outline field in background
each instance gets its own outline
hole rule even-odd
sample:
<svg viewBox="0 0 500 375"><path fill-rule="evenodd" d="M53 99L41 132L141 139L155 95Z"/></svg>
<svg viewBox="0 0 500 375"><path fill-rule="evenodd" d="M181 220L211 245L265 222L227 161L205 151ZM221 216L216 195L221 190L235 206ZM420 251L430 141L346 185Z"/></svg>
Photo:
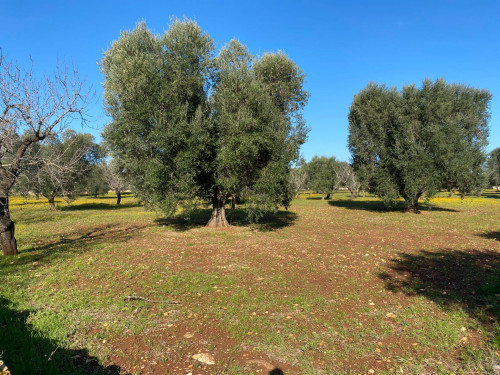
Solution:
<svg viewBox="0 0 500 375"><path fill-rule="evenodd" d="M82 373L181 374L484 374L498 372L500 343L500 192L486 191L481 198L437 197L418 215L387 209L374 196L348 201L348 193L335 193L330 200L323 201L316 195L303 194L288 211L283 210L259 224L249 224L240 210L228 211L229 229L217 230L204 228L211 211L202 209L192 221L166 219L145 210L128 194L117 207L113 195L95 199L84 197L72 203L57 202L59 210L51 213L45 200L15 198L11 201L20 252L16 257L0 257L0 357L14 374ZM205 365L191 357L198 353L208 353L216 364ZM163 303L124 299L132 294Z"/></svg>

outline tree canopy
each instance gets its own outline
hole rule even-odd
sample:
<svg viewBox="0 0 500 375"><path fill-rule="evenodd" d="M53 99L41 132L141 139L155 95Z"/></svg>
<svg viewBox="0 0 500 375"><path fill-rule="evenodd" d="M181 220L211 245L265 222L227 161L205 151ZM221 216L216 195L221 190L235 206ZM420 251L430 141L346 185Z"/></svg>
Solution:
<svg viewBox="0 0 500 375"><path fill-rule="evenodd" d="M243 194L248 198L249 214L256 219L265 210L273 209L278 205L288 206L293 195L288 176L292 161L298 158L298 147L306 140L307 129L300 115L309 95L303 88L304 73L283 53L268 53L259 58L252 56L241 42L232 40L216 54L213 41L195 22L175 20L163 35L155 35L141 22L134 31L123 33L104 54L101 64L104 81L106 108L112 119L103 134L114 156L120 159L126 168L128 181L135 194L150 207L172 215L179 205L189 208L203 200L212 200L213 212L209 225L226 226L224 207L228 196Z"/></svg>
<svg viewBox="0 0 500 375"><path fill-rule="evenodd" d="M500 186L500 147L493 150L489 155L487 163L487 167L488 181L490 186L495 186L498 190Z"/></svg>
<svg viewBox="0 0 500 375"><path fill-rule="evenodd" d="M418 199L425 195L430 198L439 188L444 186L457 188L467 193L482 183L481 171L485 158L484 148L487 144L490 92L459 84L447 84L444 80L440 79L435 81L425 80L420 88L413 85L404 86L401 91L372 83L355 96L349 112L349 148L353 158L353 165L363 180L368 180L371 190L388 202L400 197L404 198L408 210L418 212Z"/></svg>
<svg viewBox="0 0 500 375"><path fill-rule="evenodd" d="M337 180L337 176L335 172L335 169L338 163L335 157L315 156L305 166L307 174L306 185L311 189L322 194L322 199L329 195L335 188Z"/></svg>

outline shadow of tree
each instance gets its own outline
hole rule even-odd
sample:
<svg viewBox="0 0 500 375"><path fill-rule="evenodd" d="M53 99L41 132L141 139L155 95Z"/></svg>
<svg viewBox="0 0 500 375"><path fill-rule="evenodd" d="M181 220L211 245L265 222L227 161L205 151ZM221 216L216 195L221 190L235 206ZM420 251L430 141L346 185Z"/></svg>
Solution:
<svg viewBox="0 0 500 375"><path fill-rule="evenodd" d="M96 197L90 194L86 194L80 196L83 197L94 200L98 199L101 200L111 200L116 199L116 197L115 193L110 193L103 195L99 195ZM122 199L134 197L133 193L129 192L122 192L121 195Z"/></svg>
<svg viewBox="0 0 500 375"><path fill-rule="evenodd" d="M363 200L362 198L358 198L352 201L350 200L329 200L328 204L335 207L340 207L355 210L365 210L375 212L380 212L403 211L405 207L403 201L398 201L392 206L386 206L382 200ZM419 204L419 209L423 211L435 211L454 212L458 212L457 210L434 206L423 202Z"/></svg>
<svg viewBox="0 0 500 375"><path fill-rule="evenodd" d="M145 226L134 226L124 227L109 224L105 226L100 225L88 230L84 233L76 232L60 238L55 241L22 249L16 258L0 257L0 265L2 268L2 272L17 272L18 268L24 265L38 262L43 263L47 263L87 251L93 248L100 243L110 243L125 242L138 232L144 230Z"/></svg>
<svg viewBox="0 0 500 375"><path fill-rule="evenodd" d="M478 234L478 236L489 239L493 239L499 241L500 241L500 231L488 231L490 232L481 233L483 234Z"/></svg>
<svg viewBox="0 0 500 375"><path fill-rule="evenodd" d="M236 209L234 210L226 210L226 217L231 226L239 226L239 227L252 225L251 226L260 231L273 231L281 229L291 225L297 220L298 216L295 212L287 211L281 211L264 215L257 223L252 223L248 218L246 211L242 209ZM189 217L176 216L174 217L157 219L156 222L159 225L163 225L170 226L178 231L186 231L195 228L203 227L207 224L213 209L198 209L190 213Z"/></svg>
<svg viewBox="0 0 500 375"><path fill-rule="evenodd" d="M117 210L130 208L137 207L141 207L141 204L137 203L121 203L120 205L109 203L84 203L82 204L70 205L58 208L58 210L63 211L73 211L96 210Z"/></svg>
<svg viewBox="0 0 500 375"><path fill-rule="evenodd" d="M444 249L436 252L432 252L423 250L416 254L399 253L399 258L391 260L388 272L381 273L379 277L384 280L388 290L401 292L411 295L422 295L436 303L444 309L455 309L460 308L485 327L496 330L494 341L496 345L500 345L500 276L500 253L495 251L463 250Z"/></svg>
<svg viewBox="0 0 500 375"><path fill-rule="evenodd" d="M484 192L482 193L482 197L489 198L500 199L500 191L496 191L494 192Z"/></svg>
<svg viewBox="0 0 500 375"><path fill-rule="evenodd" d="M57 341L45 337L39 332L34 329L26 322L29 316L34 311L24 310L18 310L9 307L9 300L0 297L0 357L5 362L12 374L104 374L114 375L123 374L122 369L116 365L106 366L101 365L98 359L89 355L87 349L74 350L61 347Z"/></svg>

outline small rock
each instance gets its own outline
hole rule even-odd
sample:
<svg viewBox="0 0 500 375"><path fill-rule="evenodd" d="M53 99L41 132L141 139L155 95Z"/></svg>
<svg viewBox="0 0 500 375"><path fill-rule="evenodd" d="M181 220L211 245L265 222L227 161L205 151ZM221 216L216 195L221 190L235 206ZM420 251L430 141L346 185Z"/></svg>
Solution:
<svg viewBox="0 0 500 375"><path fill-rule="evenodd" d="M263 366L268 371L272 371L275 367L270 363L264 360L259 359L255 359L253 360L249 360L245 361L248 363L255 364L261 366Z"/></svg>
<svg viewBox="0 0 500 375"><path fill-rule="evenodd" d="M189 339L193 337L194 337L194 333L191 333L189 332L185 334L184 335L183 337L187 339Z"/></svg>
<svg viewBox="0 0 500 375"><path fill-rule="evenodd" d="M386 316L388 318L394 318L397 316L393 313L387 313Z"/></svg>
<svg viewBox="0 0 500 375"><path fill-rule="evenodd" d="M214 358L209 354L207 353L200 353L192 356L192 358L206 364L211 365L215 364Z"/></svg>

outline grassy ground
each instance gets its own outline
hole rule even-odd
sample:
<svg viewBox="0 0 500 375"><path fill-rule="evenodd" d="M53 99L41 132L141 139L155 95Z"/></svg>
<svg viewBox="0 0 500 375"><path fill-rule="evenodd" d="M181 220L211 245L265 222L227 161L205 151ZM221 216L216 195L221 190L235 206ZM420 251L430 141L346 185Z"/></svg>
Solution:
<svg viewBox="0 0 500 375"><path fill-rule="evenodd" d="M418 216L387 209L373 196L349 202L345 193L337 193L328 201L309 194L294 202L289 211L282 211L258 225L248 224L239 210L227 214L233 226L225 231L204 228L210 212L202 209L191 223L178 219L165 220L139 206L131 196L126 196L119 207L114 205L114 197L82 198L70 204L58 201L58 212L49 212L46 202L16 198L11 201L20 252L16 257L0 257L0 357L14 374L77 374L81 373L140 374L493 374L500 369L500 194L489 190L481 198L437 197ZM198 353L208 353L216 364L207 366L191 357ZM129 295L139 296L162 303L124 299Z"/></svg>

